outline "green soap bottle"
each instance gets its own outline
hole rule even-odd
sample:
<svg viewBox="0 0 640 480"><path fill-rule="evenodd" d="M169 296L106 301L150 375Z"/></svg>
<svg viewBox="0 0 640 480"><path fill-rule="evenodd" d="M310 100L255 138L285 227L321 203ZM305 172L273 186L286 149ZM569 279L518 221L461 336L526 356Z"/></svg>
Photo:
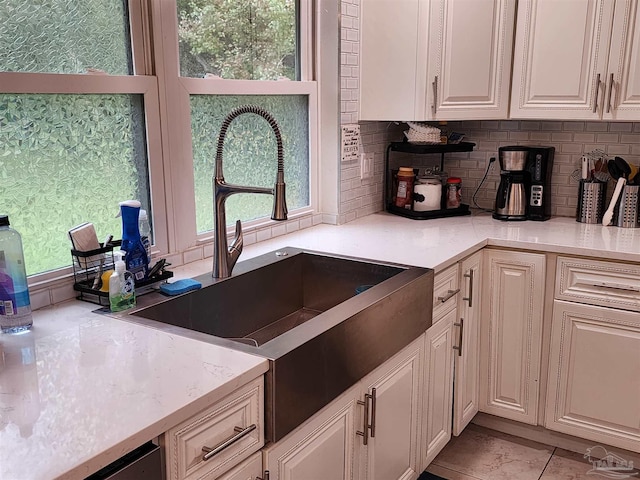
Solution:
<svg viewBox="0 0 640 480"><path fill-rule="evenodd" d="M134 278L132 274L126 270L126 266L123 260L125 251L114 252L115 260L115 270L109 280L109 292L110 310L113 312L119 312L136 306L135 293L135 287Z"/></svg>

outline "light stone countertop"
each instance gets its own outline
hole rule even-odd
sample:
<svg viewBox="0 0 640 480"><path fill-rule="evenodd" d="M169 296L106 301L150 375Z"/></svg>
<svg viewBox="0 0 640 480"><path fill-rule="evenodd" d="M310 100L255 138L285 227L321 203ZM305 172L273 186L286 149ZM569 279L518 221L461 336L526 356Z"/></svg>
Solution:
<svg viewBox="0 0 640 480"><path fill-rule="evenodd" d="M0 335L0 480L82 479L214 403L244 384L266 372L269 362L258 357L94 313L97 305L75 301L34 312L34 329L23 335Z"/></svg>
<svg viewBox="0 0 640 480"><path fill-rule="evenodd" d="M155 437L266 371L266 360L218 346L92 312L98 306L87 303L72 301L35 312L33 332L18 336L0 335L0 480L81 479L141 444ZM487 245L584 256L640 263L640 230L581 224L569 218L555 218L545 222L500 222L484 214L471 216L422 221L381 213L368 216L342 226L320 225L245 247L240 261L287 246L441 270ZM212 259L208 258L176 269L176 278L191 277L210 272Z"/></svg>

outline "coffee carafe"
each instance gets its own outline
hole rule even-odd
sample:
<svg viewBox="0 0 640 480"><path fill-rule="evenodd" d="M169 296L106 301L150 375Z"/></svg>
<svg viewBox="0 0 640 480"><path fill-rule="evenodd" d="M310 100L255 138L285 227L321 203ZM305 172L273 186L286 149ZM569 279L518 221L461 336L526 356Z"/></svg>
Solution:
<svg viewBox="0 0 640 480"><path fill-rule="evenodd" d="M530 148L522 146L506 146L499 148L499 159L501 171L500 178L500 182L497 191L493 218L501 220L512 221L519 221L527 219L528 200L530 185L530 174L526 169Z"/></svg>

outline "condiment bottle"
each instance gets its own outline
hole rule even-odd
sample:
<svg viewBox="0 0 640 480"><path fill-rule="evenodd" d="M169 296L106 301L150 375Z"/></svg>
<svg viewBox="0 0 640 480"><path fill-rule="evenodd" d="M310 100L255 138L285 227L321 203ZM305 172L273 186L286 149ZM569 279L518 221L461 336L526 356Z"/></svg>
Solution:
<svg viewBox="0 0 640 480"><path fill-rule="evenodd" d="M126 269L126 265L123 259L123 251L114 252L115 262L115 270L109 279L109 294L110 310L113 312L123 311L136 305L135 292L135 284L133 275Z"/></svg>
<svg viewBox="0 0 640 480"><path fill-rule="evenodd" d="M407 167L400 167L397 175L398 181L398 186L395 203L396 207L410 209L412 205L413 188L415 175L414 174L413 168Z"/></svg>
<svg viewBox="0 0 640 480"><path fill-rule="evenodd" d="M459 208L461 204L461 190L462 182L461 178L457 177L448 177L446 185L446 208L449 209Z"/></svg>

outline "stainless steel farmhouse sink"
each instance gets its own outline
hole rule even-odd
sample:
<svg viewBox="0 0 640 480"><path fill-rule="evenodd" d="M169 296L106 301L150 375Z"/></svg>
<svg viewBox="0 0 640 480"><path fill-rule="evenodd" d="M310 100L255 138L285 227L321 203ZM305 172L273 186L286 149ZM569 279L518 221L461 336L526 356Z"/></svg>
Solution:
<svg viewBox="0 0 640 480"><path fill-rule="evenodd" d="M155 304L136 311L130 315L206 334L213 342L268 358L270 363L265 386L266 438L274 442L281 438L424 332L431 324L433 272L429 269L382 263L287 248L238 263L232 276L224 279L214 279L208 274L196 278L203 284L202 289L175 297L163 297ZM363 286L372 286L357 295L356 289Z"/></svg>

